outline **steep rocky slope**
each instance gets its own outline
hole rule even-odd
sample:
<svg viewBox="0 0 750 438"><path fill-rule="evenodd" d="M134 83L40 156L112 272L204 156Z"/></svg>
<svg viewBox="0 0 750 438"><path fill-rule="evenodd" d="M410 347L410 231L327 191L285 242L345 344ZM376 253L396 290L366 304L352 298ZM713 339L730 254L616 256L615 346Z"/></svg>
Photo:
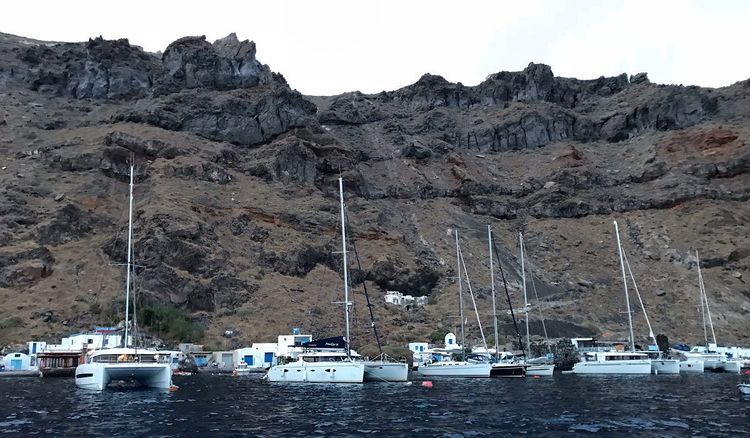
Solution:
<svg viewBox="0 0 750 438"><path fill-rule="evenodd" d="M255 58L255 45L231 35L212 44L197 36L176 40L158 57L129 44L127 40L49 43L0 34L0 344L56 336L96 324L115 323L122 300L126 232L128 164L132 156L136 162L135 253L140 304L173 306L206 329L204 341L214 347L269 340L297 325L319 337L341 332L341 276L338 234L337 177L344 177L348 212L363 269L352 269L355 286L355 345L372 343L361 285L367 283L387 343L398 345L456 325L455 249L451 231L458 228L486 334L491 326L485 226L494 228L515 308L521 306L517 233L524 232L533 275L552 334L625 337L624 304L612 220L621 222L625 248L656 331L691 343L701 338L695 250L699 249L718 338L725 342L747 342L750 309L748 220L750 216L750 80L719 89L650 84L645 74L584 80L555 77L547 65L531 64L524 71L495 73L477 86L463 86L429 74L403 89L371 95L351 93L328 97L303 96ZM430 297L428 306L413 311L385 306L385 289ZM512 330L503 304L501 319L505 342ZM635 315L639 341L647 334L643 317ZM479 340L478 325L469 318L469 339Z"/></svg>

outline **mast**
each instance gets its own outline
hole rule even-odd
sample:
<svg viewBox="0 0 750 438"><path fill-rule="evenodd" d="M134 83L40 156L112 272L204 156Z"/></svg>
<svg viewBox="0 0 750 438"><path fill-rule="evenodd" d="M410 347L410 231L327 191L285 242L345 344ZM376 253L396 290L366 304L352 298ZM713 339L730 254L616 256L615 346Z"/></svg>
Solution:
<svg viewBox="0 0 750 438"><path fill-rule="evenodd" d="M499 256L499 253L493 241L492 245L494 250L495 256L497 259L500 272L510 312L513 322L518 342L519 349L521 349L524 356L526 355L523 344L522 337L518 328L517 322L511 301L508 288L507 283Z"/></svg>
<svg viewBox="0 0 750 438"><path fill-rule="evenodd" d="M525 259L523 239L523 235L519 231L519 241L521 256L522 280L523 288L525 317L526 333L526 342L527 350L531 355L530 344L529 317L529 306L527 296L527 292L525 272L525 264L524 259Z"/></svg>
<svg viewBox="0 0 750 438"><path fill-rule="evenodd" d="M623 279L626 303L629 324L630 334L631 351L635 352L634 340L634 336L631 311L629 299L627 280L623 255L620 238L618 225L616 221L613 222L615 227L617 240L618 250L620 261Z"/></svg>
<svg viewBox="0 0 750 438"><path fill-rule="evenodd" d="M125 348L129 347L129 308L130 292L131 274L132 252L132 221L133 199L134 166L131 162L130 171L129 196L128 230L127 257L126 292L125 313L125 332L124 344Z"/></svg>
<svg viewBox="0 0 750 438"><path fill-rule="evenodd" d="M367 305L369 312L371 324L380 355L383 356L382 346L377 328L374 317L373 308L369 296L365 280L362 283L364 293L366 300ZM362 272L364 272L359 258L355 240L351 238L351 243L357 264L358 269ZM349 223L347 217L347 226Z"/></svg>
<svg viewBox="0 0 750 438"><path fill-rule="evenodd" d="M346 339L346 345L347 357L350 353L350 324L349 317L350 309L348 275L348 267L346 243L346 235L345 216L344 205L343 184L343 180L340 176L339 180L340 198L341 221L342 241L343 264L344 290L345 321L346 325L345 333Z"/></svg>
<svg viewBox="0 0 750 438"><path fill-rule="evenodd" d="M487 225L488 233L489 261L490 270L491 290L492 303L494 332L495 350L495 357L498 358L499 356L499 350L498 327L496 301L495 294L494 271L493 260L492 239L492 235L491 226Z"/></svg>
<svg viewBox="0 0 750 438"><path fill-rule="evenodd" d="M461 325L461 351L462 361L465 357L465 349L464 315L463 306L463 295L461 277L461 259L458 236L458 232L456 228L455 233L456 248L457 260L458 282L459 296L459 305Z"/></svg>
<svg viewBox="0 0 750 438"><path fill-rule="evenodd" d="M702 298L705 302L705 308L713 340L714 345L717 344L709 305L707 298L707 296L700 266L700 262L698 256L698 252L696 249L696 256L698 269L699 279L699 284ZM704 332L706 339L707 349L708 345L707 334L705 334L706 327L705 326L705 316L704 318Z"/></svg>

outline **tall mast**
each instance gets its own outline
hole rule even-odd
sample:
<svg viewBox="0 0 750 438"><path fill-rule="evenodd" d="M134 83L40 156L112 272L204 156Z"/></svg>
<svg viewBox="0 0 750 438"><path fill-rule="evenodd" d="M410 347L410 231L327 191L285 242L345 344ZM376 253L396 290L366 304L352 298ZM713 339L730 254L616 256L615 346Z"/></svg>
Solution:
<svg viewBox="0 0 750 438"><path fill-rule="evenodd" d="M519 241L521 256L522 280L523 287L524 303L526 332L526 340L527 352L531 355L530 344L529 319L529 306L527 296L527 292L525 272L525 265L524 258L525 260L523 234L519 232Z"/></svg>
<svg viewBox="0 0 750 438"><path fill-rule="evenodd" d="M618 222L614 221L614 225L615 227L620 261L623 279L627 311L629 324L630 334L631 351L635 352L634 340L634 336L631 311L629 299L627 279L626 273L619 232Z"/></svg>
<svg viewBox="0 0 750 438"><path fill-rule="evenodd" d="M698 252L696 249L696 255L698 267L699 280L699 284L700 306L703 326L705 346L708 348L707 328L705 311L703 293L702 275L700 269L700 263L698 257Z"/></svg>
<svg viewBox="0 0 750 438"><path fill-rule="evenodd" d="M340 176L339 180L340 198L341 220L342 242L343 264L344 286L344 300L345 312L346 332L345 330L347 355L348 357L350 350L350 324L349 317L350 309L349 294L348 271L347 251L346 244L346 235L345 216L344 205L343 184L343 180Z"/></svg>
<svg viewBox="0 0 750 438"><path fill-rule="evenodd" d="M464 359L465 355L464 351L465 347L464 316L463 305L463 296L461 276L461 260L459 244L458 236L458 232L456 228L455 233L457 261L458 284L459 294L459 305L461 325L461 351L462 359Z"/></svg>
<svg viewBox="0 0 750 438"><path fill-rule="evenodd" d="M132 221L133 199L134 166L131 162L130 171L129 196L128 230L127 257L126 292L125 313L125 332L124 346L129 348L129 307L131 275L132 251Z"/></svg>
<svg viewBox="0 0 750 438"><path fill-rule="evenodd" d="M491 227L492 226L488 225L488 238L489 256L491 288L494 332L495 354L496 358L499 357L499 346L497 317L497 313L495 293L494 272L493 259L492 238L492 234Z"/></svg>
<svg viewBox="0 0 750 438"><path fill-rule="evenodd" d="M696 257L697 261L699 278L700 288L702 298L705 302L705 308L714 344L717 344L709 305L707 298L707 296L700 266L700 262L698 256L698 252L696 249ZM704 334L705 332L705 316L704 318ZM706 333L706 344L708 344L707 337Z"/></svg>

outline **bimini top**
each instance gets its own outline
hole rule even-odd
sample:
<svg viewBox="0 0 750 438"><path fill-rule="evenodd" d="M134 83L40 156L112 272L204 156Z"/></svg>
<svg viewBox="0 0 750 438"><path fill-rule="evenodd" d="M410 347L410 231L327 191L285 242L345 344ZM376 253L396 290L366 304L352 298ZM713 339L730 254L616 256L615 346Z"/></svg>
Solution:
<svg viewBox="0 0 750 438"><path fill-rule="evenodd" d="M301 347L307 349L342 349L346 348L346 341L343 336L334 337L326 338L315 340L301 344Z"/></svg>

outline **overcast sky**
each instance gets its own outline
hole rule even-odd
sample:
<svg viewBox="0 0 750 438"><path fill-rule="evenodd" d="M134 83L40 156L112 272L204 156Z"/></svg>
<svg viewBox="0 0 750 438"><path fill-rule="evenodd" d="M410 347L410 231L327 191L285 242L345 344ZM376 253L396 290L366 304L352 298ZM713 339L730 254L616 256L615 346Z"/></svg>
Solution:
<svg viewBox="0 0 750 438"><path fill-rule="evenodd" d="M99 34L109 39L124 37L150 51L162 51L173 40L186 35L205 35L211 42L232 32L257 43L257 58L285 76L291 86L308 95L327 95L350 91L376 92L391 90L413 83L424 73L438 74L454 82L475 85L492 72L523 69L530 61L549 64L557 76L588 78L646 71L653 82L719 87L750 77L750 1L588 0L545 1L541 0L509 1L367 1L222 1L157 1L33 1L3 2L0 12L0 31L44 40L82 41Z"/></svg>

